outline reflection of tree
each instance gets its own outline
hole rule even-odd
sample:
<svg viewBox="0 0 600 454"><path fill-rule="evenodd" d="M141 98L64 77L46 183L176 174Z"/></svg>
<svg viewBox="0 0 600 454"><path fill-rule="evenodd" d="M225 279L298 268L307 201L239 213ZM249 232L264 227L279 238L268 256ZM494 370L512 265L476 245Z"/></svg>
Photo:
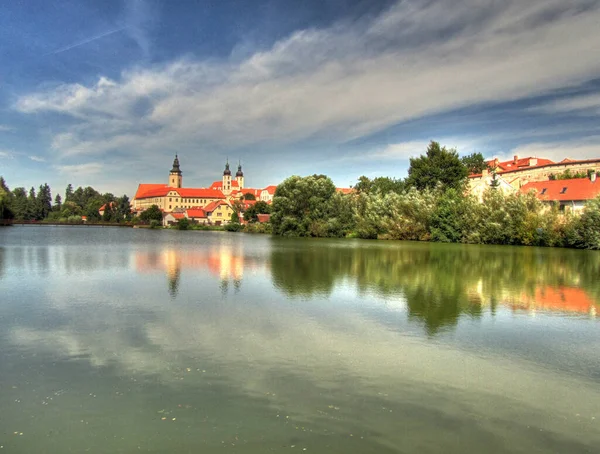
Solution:
<svg viewBox="0 0 600 454"><path fill-rule="evenodd" d="M168 275L168 281L169 293L172 298L175 298L177 295L180 281L181 269L177 267L169 271Z"/></svg>
<svg viewBox="0 0 600 454"><path fill-rule="evenodd" d="M584 251L498 246L453 245L426 243L401 243L282 240L274 239L271 262L273 282L290 296L310 296L314 294L330 294L338 281L351 278L361 292L374 292L382 296L401 295L406 298L409 317L422 321L430 335L447 326L454 326L461 315L480 317L484 306L489 306L491 313L495 312L498 303L511 304L525 300L534 301L540 295L539 288L580 287L597 302L600 298L600 254Z"/></svg>

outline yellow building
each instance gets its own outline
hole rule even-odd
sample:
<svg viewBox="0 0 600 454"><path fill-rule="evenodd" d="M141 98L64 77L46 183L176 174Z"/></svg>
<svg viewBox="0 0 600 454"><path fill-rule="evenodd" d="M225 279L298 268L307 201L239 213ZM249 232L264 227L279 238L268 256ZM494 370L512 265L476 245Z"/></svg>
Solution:
<svg viewBox="0 0 600 454"><path fill-rule="evenodd" d="M156 204L163 212L165 216L170 215L165 221L166 224L175 222L182 214L194 222L218 225L223 225L229 222L233 211L231 206L234 201L241 198L246 194L252 194L258 199L264 190L260 189L244 188L244 175L240 163L233 179L229 164L225 164L222 180L213 182L209 188L184 188L182 173L178 157L176 154L172 168L169 173L168 184L140 184L132 201L132 211L138 214Z"/></svg>

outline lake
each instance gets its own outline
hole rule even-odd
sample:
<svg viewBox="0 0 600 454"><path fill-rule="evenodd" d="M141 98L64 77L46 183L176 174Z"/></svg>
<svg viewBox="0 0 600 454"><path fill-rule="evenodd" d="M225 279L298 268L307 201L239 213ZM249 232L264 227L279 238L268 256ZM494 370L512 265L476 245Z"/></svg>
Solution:
<svg viewBox="0 0 600 454"><path fill-rule="evenodd" d="M222 232L168 231L112 228L23 226L0 229L0 453L260 453L283 452L350 453L600 453L600 251L349 240L285 239Z"/></svg>

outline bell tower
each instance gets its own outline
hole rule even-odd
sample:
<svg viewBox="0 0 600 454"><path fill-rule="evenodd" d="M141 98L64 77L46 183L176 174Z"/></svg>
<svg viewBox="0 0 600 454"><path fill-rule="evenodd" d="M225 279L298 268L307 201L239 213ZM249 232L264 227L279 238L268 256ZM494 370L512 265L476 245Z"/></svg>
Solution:
<svg viewBox="0 0 600 454"><path fill-rule="evenodd" d="M173 166L169 174L169 181L168 186L175 188L182 188L182 173L180 169L180 165L177 154L176 154L173 162Z"/></svg>
<svg viewBox="0 0 600 454"><path fill-rule="evenodd" d="M239 162L238 165L238 169L236 173L236 180L238 183L239 190L244 188L244 175L242 169L241 162Z"/></svg>
<svg viewBox="0 0 600 454"><path fill-rule="evenodd" d="M222 190L225 195L228 195L231 191L231 172L229 164L227 160L224 172L223 173L223 183Z"/></svg>

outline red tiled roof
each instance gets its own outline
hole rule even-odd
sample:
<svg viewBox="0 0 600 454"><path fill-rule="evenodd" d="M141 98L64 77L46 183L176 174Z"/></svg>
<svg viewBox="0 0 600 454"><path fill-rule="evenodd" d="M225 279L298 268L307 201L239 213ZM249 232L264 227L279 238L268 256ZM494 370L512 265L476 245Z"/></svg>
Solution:
<svg viewBox="0 0 600 454"><path fill-rule="evenodd" d="M210 203L203 208L204 211L208 213L214 211L214 209L215 209L222 204L227 204L223 201L221 200L217 200Z"/></svg>
<svg viewBox="0 0 600 454"><path fill-rule="evenodd" d="M203 198L224 199L225 197L221 191L213 189L199 188L174 188L164 185L157 185L147 184L149 185L139 185L135 198L140 199L154 197L164 197L171 191L175 191L180 197L189 198ZM142 188L144 186L147 188Z"/></svg>
<svg viewBox="0 0 600 454"><path fill-rule="evenodd" d="M203 218L207 217L206 214L203 209L195 208L193 209L189 209L186 211L188 219L189 218Z"/></svg>
<svg viewBox="0 0 600 454"><path fill-rule="evenodd" d="M353 192L353 189L351 188L336 188L336 191L343 194L349 194Z"/></svg>
<svg viewBox="0 0 600 454"><path fill-rule="evenodd" d="M180 212L172 212L167 214L172 216L176 219L183 219L185 216L185 214Z"/></svg>
<svg viewBox="0 0 600 454"><path fill-rule="evenodd" d="M223 184L222 180L216 180L218 181L214 181L211 185L210 188L217 189L222 189ZM236 179L232 179L231 184L231 188L239 188L239 184Z"/></svg>
<svg viewBox="0 0 600 454"><path fill-rule="evenodd" d="M225 197L222 191L213 189L197 188L179 188L175 190L179 193L181 197L190 198L207 198L224 199Z"/></svg>
<svg viewBox="0 0 600 454"><path fill-rule="evenodd" d="M163 188L168 188L168 186L164 184L139 184L137 191L134 198L137 199L148 197L147 192L158 189Z"/></svg>
<svg viewBox="0 0 600 454"><path fill-rule="evenodd" d="M487 165L492 168L496 168L498 173L515 170L527 168L531 168L543 166L550 164L554 164L554 162L548 159L542 158L529 157L521 158L515 157L516 159L500 162L501 161L491 160L487 161Z"/></svg>
<svg viewBox="0 0 600 454"><path fill-rule="evenodd" d="M274 194L277 187L276 185L270 185L266 187L263 190L268 192L270 194Z"/></svg>
<svg viewBox="0 0 600 454"><path fill-rule="evenodd" d="M259 223L269 222L270 220L270 214L257 214L257 218Z"/></svg>
<svg viewBox="0 0 600 454"><path fill-rule="evenodd" d="M536 195L539 200L550 201L573 201L590 200L600 195L600 183L597 179L594 183L588 178L578 178L580 179L556 180L552 180L537 182L530 182L522 186L519 190L523 193L527 193L532 190L536 190Z"/></svg>

